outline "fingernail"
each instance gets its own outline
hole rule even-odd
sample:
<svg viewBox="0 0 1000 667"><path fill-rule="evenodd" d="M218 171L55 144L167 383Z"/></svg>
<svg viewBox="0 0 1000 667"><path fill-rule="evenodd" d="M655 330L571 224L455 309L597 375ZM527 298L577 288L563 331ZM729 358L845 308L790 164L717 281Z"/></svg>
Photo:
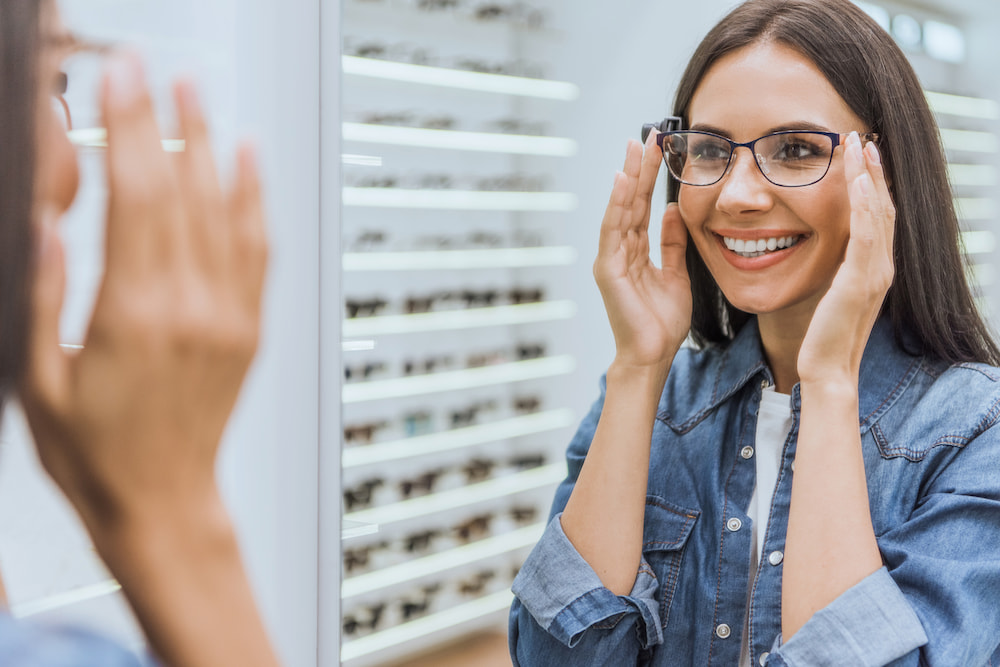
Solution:
<svg viewBox="0 0 1000 667"><path fill-rule="evenodd" d="M124 51L113 56L108 66L110 83L110 91L113 99L120 104L130 104L140 97L145 84L145 78L142 64L138 55L130 51Z"/></svg>
<svg viewBox="0 0 1000 667"><path fill-rule="evenodd" d="M848 141L860 145L860 139L859 135L857 131L852 131L849 136Z"/></svg>
<svg viewBox="0 0 1000 667"><path fill-rule="evenodd" d="M869 158L874 164L879 165L881 164L880 154L877 147L874 142L868 142L865 148Z"/></svg>

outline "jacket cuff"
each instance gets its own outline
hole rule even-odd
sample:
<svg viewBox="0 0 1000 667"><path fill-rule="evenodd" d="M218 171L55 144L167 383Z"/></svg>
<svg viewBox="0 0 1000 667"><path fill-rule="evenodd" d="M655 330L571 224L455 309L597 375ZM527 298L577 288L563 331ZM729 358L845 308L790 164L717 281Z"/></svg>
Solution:
<svg viewBox="0 0 1000 667"><path fill-rule="evenodd" d="M542 536L522 566L512 585L512 591L538 624L565 646L573 648L588 629L612 629L627 616L636 619L639 642L643 649L663 641L656 598L657 582L648 564L643 559L632 592L627 596L617 596L604 586L598 576L566 537L561 525L561 512L551 520Z"/></svg>
<svg viewBox="0 0 1000 667"><path fill-rule="evenodd" d="M815 613L787 643L782 644L781 635L776 640L767 665L785 667L832 667L836 665L885 665L926 644L928 640L919 619L884 566L842 594L828 606Z"/></svg>

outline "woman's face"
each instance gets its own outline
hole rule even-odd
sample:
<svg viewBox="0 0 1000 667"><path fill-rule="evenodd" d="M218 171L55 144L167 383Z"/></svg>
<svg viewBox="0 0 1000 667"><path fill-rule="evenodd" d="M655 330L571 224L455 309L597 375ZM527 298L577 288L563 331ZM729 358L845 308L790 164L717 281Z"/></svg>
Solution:
<svg viewBox="0 0 1000 667"><path fill-rule="evenodd" d="M43 3L41 18L41 41L39 89L40 97L36 122L38 135L38 146L36 168L36 212L46 219L56 218L68 210L77 192L79 177L76 153L67 135L65 115L54 101L53 92L56 86L63 60L69 55L71 42L61 21L54 3Z"/></svg>
<svg viewBox="0 0 1000 667"><path fill-rule="evenodd" d="M759 170L749 150L737 148L728 172L719 183L704 187L680 186L679 209L695 245L725 296L738 309L758 315L801 312L809 317L831 282L842 259L850 230L850 208L841 146L835 150L829 172L818 183L803 187L780 187L769 182ZM696 90L689 107L690 129L714 132L737 142L747 142L780 129L809 129L840 133L868 131L861 120L856 116L812 62L794 50L776 43L755 44L727 55L712 65ZM794 245L755 257L744 257L727 247L725 239L751 241L796 238Z"/></svg>

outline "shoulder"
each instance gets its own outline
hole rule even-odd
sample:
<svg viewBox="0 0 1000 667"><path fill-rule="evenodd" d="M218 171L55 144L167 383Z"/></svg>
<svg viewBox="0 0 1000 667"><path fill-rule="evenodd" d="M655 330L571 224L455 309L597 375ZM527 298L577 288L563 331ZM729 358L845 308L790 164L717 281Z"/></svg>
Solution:
<svg viewBox="0 0 1000 667"><path fill-rule="evenodd" d="M1000 369L986 364L969 362L948 365L923 358L915 368L911 381L894 408L886 412L873 427L884 455L900 455L909 458L921 458L931 449L942 446L962 447L988 433L990 440L1000 436L1000 430L994 428L1000 417Z"/></svg>

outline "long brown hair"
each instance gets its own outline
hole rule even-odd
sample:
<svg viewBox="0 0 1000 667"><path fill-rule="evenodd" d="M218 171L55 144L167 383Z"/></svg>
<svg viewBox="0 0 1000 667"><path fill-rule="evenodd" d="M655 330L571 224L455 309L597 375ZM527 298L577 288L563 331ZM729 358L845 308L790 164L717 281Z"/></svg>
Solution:
<svg viewBox="0 0 1000 667"><path fill-rule="evenodd" d="M978 310L966 280L959 244L959 228L937 125L913 69L894 41L874 20L849 0L750 0L734 9L706 35L689 62L676 93L674 113L687 123L690 101L707 70L724 55L757 43L772 41L789 46L812 61L868 129L880 135L879 146L897 214L894 246L895 277L882 309L893 321L897 340L912 354L928 354L948 362L979 361L1000 365L1000 352ZM691 242L686 255L694 299L691 337L701 346L729 341L751 316L729 304ZM669 177L668 200L677 200L679 184Z"/></svg>
<svg viewBox="0 0 1000 667"><path fill-rule="evenodd" d="M0 405L23 373L28 349L31 286L34 263L32 214L36 156L36 117L41 99L38 88L41 10L43 0L1 0L0 5Z"/></svg>

